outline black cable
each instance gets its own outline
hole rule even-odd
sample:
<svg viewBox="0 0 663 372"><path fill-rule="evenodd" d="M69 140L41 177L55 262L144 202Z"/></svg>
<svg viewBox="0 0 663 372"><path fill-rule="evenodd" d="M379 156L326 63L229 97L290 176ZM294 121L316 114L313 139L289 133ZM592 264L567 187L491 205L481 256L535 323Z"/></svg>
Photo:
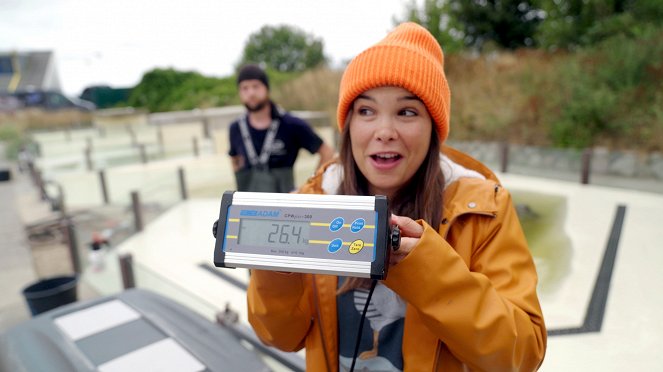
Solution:
<svg viewBox="0 0 663 372"><path fill-rule="evenodd" d="M377 280L373 280L368 295L362 314L359 325L358 330L354 352L352 363L351 365L350 372L353 372L355 367L356 359L358 355L363 325L368 307L373 293L377 283Z"/></svg>

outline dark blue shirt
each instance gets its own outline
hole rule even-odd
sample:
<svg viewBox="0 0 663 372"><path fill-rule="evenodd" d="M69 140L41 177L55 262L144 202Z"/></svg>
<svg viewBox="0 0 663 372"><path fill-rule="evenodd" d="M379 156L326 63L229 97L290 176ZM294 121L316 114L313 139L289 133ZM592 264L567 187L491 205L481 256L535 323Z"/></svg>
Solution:
<svg viewBox="0 0 663 372"><path fill-rule="evenodd" d="M279 128L276 134L269 160L269 168L274 168L293 167L300 149L304 148L312 154L317 153L323 142L322 140L305 121L288 113L281 114L272 106L272 118L280 118ZM245 159L244 164L244 168L251 168L242 138L239 126L239 119L230 124L229 135L230 145L229 156L235 156L240 155ZM258 157L261 153L268 129L259 130L252 127L247 116L247 121L251 138Z"/></svg>

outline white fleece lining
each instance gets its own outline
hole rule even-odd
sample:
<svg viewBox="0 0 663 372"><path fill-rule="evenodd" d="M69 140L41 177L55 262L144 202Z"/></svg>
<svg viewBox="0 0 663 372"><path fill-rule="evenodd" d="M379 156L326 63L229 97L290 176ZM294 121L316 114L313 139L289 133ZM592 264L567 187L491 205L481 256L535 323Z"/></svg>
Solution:
<svg viewBox="0 0 663 372"><path fill-rule="evenodd" d="M454 162L445 155L440 153L440 165L445 181L445 189L451 184L461 178L476 178L485 180L486 178L480 173L462 166ZM342 168L338 163L334 163L325 170L322 180L322 188L325 193L330 195L337 194L342 178Z"/></svg>
<svg viewBox="0 0 663 372"><path fill-rule="evenodd" d="M445 189L451 184L461 178L476 178L484 180L487 178L478 172L464 167L454 162L445 155L440 154L440 166L442 170L444 176L445 182Z"/></svg>

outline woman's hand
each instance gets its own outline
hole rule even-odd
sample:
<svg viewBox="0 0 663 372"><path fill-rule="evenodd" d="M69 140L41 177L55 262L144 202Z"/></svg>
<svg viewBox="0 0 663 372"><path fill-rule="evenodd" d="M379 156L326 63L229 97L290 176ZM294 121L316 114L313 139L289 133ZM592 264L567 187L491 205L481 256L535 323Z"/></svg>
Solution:
<svg viewBox="0 0 663 372"><path fill-rule="evenodd" d="M390 265L392 266L398 263L406 257L414 248L418 243L419 239L423 233L423 227L409 217L398 216L391 214L391 225L396 225L400 228L401 240L399 249L391 252Z"/></svg>

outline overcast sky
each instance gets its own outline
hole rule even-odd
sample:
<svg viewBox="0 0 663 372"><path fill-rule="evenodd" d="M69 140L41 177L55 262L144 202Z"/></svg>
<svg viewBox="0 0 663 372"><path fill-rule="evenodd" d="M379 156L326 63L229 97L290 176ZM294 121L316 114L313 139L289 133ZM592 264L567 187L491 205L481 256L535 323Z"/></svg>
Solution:
<svg viewBox="0 0 663 372"><path fill-rule="evenodd" d="M209 76L225 76L231 74L250 34L257 31L264 25L292 25L323 40L326 54L336 66L381 39L393 26L393 16L402 17L407 0L112 0L0 0L0 52L13 51L50 50L54 51L62 89L69 95L79 95L87 85L105 84L117 87L133 86L138 83L144 72L156 67L171 67L181 70L195 70Z"/></svg>

